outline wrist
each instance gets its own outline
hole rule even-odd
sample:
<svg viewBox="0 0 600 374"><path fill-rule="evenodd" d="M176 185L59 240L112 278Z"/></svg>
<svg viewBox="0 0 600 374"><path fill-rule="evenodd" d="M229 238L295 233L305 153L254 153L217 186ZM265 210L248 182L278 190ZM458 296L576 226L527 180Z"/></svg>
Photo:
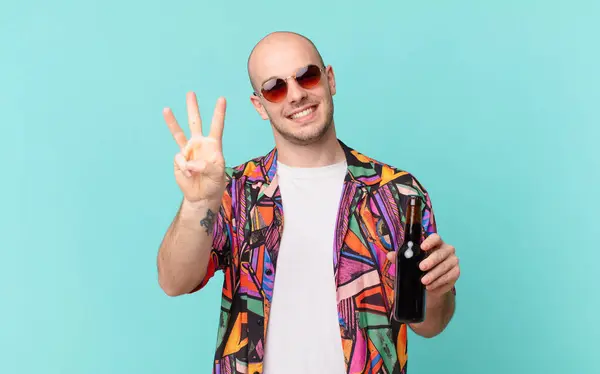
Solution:
<svg viewBox="0 0 600 374"><path fill-rule="evenodd" d="M214 210L219 208L221 201L218 199L204 199L193 201L188 200L184 197L181 205L181 209L191 213L196 212L204 213L208 209Z"/></svg>
<svg viewBox="0 0 600 374"><path fill-rule="evenodd" d="M181 205L179 214L182 221L187 222L193 222L195 227L200 221L208 216L213 216L217 215L220 208L221 201L217 200L206 200L190 201L184 198Z"/></svg>
<svg viewBox="0 0 600 374"><path fill-rule="evenodd" d="M446 291L448 292L440 293L432 293L428 292L427 297L427 308L430 309L437 309L443 306L449 299L452 295L452 291Z"/></svg>

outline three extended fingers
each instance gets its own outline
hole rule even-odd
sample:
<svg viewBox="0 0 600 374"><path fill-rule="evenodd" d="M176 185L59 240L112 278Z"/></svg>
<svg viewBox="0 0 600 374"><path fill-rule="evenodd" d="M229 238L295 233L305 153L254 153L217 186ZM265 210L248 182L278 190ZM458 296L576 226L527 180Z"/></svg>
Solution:
<svg viewBox="0 0 600 374"><path fill-rule="evenodd" d="M202 122L196 96L192 91L186 95L187 112L191 139L202 135ZM210 129L209 136L220 143L222 140L226 108L226 98L220 97L217 101L214 111ZM163 112L164 118L170 131L178 146L182 149L186 146L188 140L170 108L165 108Z"/></svg>
<svg viewBox="0 0 600 374"><path fill-rule="evenodd" d="M205 165L204 160L198 160L197 164L192 165L188 161L187 152L186 148L192 146L192 143L202 137L202 122L196 96L194 92L189 92L186 96L186 100L188 119L188 123L190 130L190 140L189 142L184 132L178 123L171 109L165 107L163 114L166 123L173 137L180 149L175 158L175 163L180 170L187 176L191 176L190 170L201 172ZM220 97L217 101L214 111L210 130L209 137L215 140L221 152L226 106L226 98Z"/></svg>

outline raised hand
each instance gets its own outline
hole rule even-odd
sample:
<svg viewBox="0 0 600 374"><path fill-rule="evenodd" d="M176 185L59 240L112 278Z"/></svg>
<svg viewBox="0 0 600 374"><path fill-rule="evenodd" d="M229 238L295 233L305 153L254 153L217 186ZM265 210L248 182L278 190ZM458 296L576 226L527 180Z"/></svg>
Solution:
<svg viewBox="0 0 600 374"><path fill-rule="evenodd" d="M208 137L202 135L202 123L196 97L193 92L188 92L186 99L187 103L188 121L190 129L190 139L188 140L177 122L173 113L170 108L165 108L162 114L180 150L174 157L174 172L176 180L184 195L185 200L193 203L203 201L220 201L225 188L225 163L222 148L222 139L226 105L225 98L220 97L216 103Z"/></svg>

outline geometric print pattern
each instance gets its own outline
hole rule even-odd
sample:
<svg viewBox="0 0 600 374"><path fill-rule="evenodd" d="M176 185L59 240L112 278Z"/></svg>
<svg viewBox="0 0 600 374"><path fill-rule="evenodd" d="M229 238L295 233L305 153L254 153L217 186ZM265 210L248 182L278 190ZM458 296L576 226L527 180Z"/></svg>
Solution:
<svg viewBox="0 0 600 374"><path fill-rule="evenodd" d="M395 266L386 257L386 253L399 249L404 239L405 208L409 195L419 195L425 203L422 212L422 229L423 239L437 230L429 195L416 178L409 173L369 158L338 140L344 151L348 167L344 183L331 259L336 281L339 325L347 373L371 373L406 374L408 365L407 342L407 326L392 319ZM262 373L266 331L276 274L279 244L285 220L276 174L277 148L267 154L226 170L227 185L215 224L213 246L206 276L192 292L200 291L218 270L224 272L220 319L212 373Z"/></svg>

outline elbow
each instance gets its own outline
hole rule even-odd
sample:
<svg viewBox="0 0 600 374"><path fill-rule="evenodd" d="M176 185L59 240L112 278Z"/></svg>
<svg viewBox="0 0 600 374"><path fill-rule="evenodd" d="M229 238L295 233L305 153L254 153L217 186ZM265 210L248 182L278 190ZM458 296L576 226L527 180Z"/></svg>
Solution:
<svg viewBox="0 0 600 374"><path fill-rule="evenodd" d="M431 339L439 335L440 335L441 331L422 331L417 334L421 336L422 337L427 339Z"/></svg>
<svg viewBox="0 0 600 374"><path fill-rule="evenodd" d="M159 272L158 278L158 282L161 289L167 296L174 297L192 293L199 282L199 280L193 279L188 280L187 282L182 280L174 279Z"/></svg>
<svg viewBox="0 0 600 374"><path fill-rule="evenodd" d="M179 289L174 288L170 288L163 285L161 285L161 288L166 295L172 297L174 297L182 295L187 293Z"/></svg>
<svg viewBox="0 0 600 374"><path fill-rule="evenodd" d="M438 324L434 324L430 321L426 321L428 322L424 322L412 324L409 325L413 332L419 336L423 338L430 339L435 337L439 335L444 331L445 327L446 326Z"/></svg>
<svg viewBox="0 0 600 374"><path fill-rule="evenodd" d="M167 277L159 272L158 278L158 282L159 286L164 293L168 296L173 297L179 296L187 293L185 289L179 285L176 284L176 282L167 279Z"/></svg>
<svg viewBox="0 0 600 374"><path fill-rule="evenodd" d="M412 324L410 325L409 325L415 334L423 338L430 339L438 335L440 333L437 331L432 330L434 329L424 327L424 326L417 324Z"/></svg>
<svg viewBox="0 0 600 374"><path fill-rule="evenodd" d="M161 289L167 296L174 297L191 293L197 289L204 276L205 272L197 272L186 269L169 267L164 264L159 256L157 263L157 267L158 283Z"/></svg>
<svg viewBox="0 0 600 374"><path fill-rule="evenodd" d="M181 295L185 293L181 287L177 286L177 283L173 276L168 274L168 272L164 270L164 265L161 261L161 257L158 255L157 262L157 278L158 284L161 290L168 296L173 297Z"/></svg>

